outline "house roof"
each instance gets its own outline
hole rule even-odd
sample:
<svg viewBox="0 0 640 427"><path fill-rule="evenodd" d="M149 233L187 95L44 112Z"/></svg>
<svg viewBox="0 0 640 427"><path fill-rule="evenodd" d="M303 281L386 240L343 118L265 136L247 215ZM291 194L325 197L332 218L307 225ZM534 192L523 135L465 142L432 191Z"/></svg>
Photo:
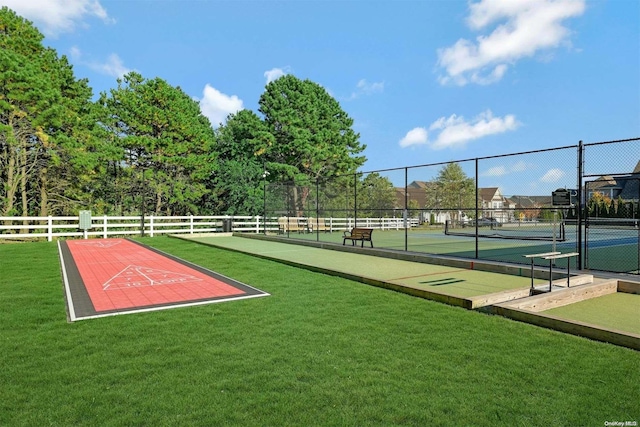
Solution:
<svg viewBox="0 0 640 427"><path fill-rule="evenodd" d="M509 202L514 204L517 209L530 209L551 206L552 202L552 196L518 196L516 195L509 198Z"/></svg>
<svg viewBox="0 0 640 427"><path fill-rule="evenodd" d="M640 199L640 176L629 179L627 179L621 192L619 196L625 200L636 200Z"/></svg>
<svg viewBox="0 0 640 427"><path fill-rule="evenodd" d="M427 193L424 188L413 188L407 187L407 192L405 193L405 189L401 187L396 187L396 207L404 208L405 202L405 194L407 195L408 200L415 200L418 204L419 208L424 208L426 205Z"/></svg>
<svg viewBox="0 0 640 427"><path fill-rule="evenodd" d="M613 187L616 188L622 188L618 184L617 179L611 176L601 176L595 180L588 183L588 189L609 188Z"/></svg>
<svg viewBox="0 0 640 427"><path fill-rule="evenodd" d="M499 188L497 187L486 187L482 188L478 188L478 191L479 199L483 200L488 201L492 200L499 192Z"/></svg>
<svg viewBox="0 0 640 427"><path fill-rule="evenodd" d="M640 199L640 161L638 161L632 173L626 176L615 176L605 175L601 176L595 180L588 183L587 190L600 190L607 189L620 190L615 197L619 197L625 200L636 200Z"/></svg>
<svg viewBox="0 0 640 427"><path fill-rule="evenodd" d="M419 181L412 181L411 183L406 186L409 188L421 188L426 189L428 186L433 185L435 185L431 182Z"/></svg>

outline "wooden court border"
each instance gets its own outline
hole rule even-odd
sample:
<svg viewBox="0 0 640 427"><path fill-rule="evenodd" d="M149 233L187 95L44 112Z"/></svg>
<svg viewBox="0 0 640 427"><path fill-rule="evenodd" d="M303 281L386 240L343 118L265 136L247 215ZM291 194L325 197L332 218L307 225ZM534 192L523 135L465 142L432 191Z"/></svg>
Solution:
<svg viewBox="0 0 640 427"><path fill-rule="evenodd" d="M515 308L519 304L526 303L532 299L530 286L465 298L406 285L395 284L388 281L320 268L297 262L282 260L276 257L233 249L207 242L189 239L196 236L171 235L171 237L221 249L245 254L313 271L337 276L367 284L446 304L498 315L538 326L617 345L640 351L640 336L632 333L607 329L597 325L586 324L578 321L568 320L538 312ZM436 257L411 254L398 254L385 250L345 246L328 243L310 242L294 239L272 238L268 236L257 237L243 233L232 233L237 237L278 242L383 257L471 270L494 272L518 276L531 275L530 270L525 266L515 266L490 262L465 261L448 257ZM603 283L590 285L594 279L593 275L578 272L571 279L572 287L536 298L556 298L564 292L580 292L586 285L596 288L603 287ZM617 285L620 292L640 293L640 283L617 279L613 279ZM554 271L551 278L553 286L566 287L567 280L562 273ZM548 269L535 268L534 277L549 280Z"/></svg>

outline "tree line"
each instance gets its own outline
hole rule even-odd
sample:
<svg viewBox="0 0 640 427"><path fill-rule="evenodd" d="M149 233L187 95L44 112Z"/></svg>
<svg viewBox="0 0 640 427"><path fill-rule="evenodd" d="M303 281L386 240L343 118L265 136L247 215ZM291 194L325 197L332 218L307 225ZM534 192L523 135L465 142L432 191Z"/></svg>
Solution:
<svg viewBox="0 0 640 427"><path fill-rule="evenodd" d="M200 214L262 214L265 183L291 180L303 184L296 203L303 206L310 193L303 185L319 179L353 175L366 160L359 134L352 129L353 121L334 98L319 84L287 75L269 83L260 97L258 113L245 109L229 116L216 130L201 112L198 103L182 90L159 77L147 78L134 71L116 80L116 87L100 94L95 101L88 80L76 78L68 58L43 45L44 35L31 23L4 6L0 11L0 216L75 215L82 209L89 209L98 214L136 214L143 210L149 213L169 215Z"/></svg>
<svg viewBox="0 0 640 427"><path fill-rule="evenodd" d="M228 116L226 122L215 128L201 112L198 102L182 90L159 77L147 78L134 71L116 80L116 87L100 94L95 99L88 80L76 78L68 58L43 45L44 35L31 23L4 6L0 11L0 216L77 215L79 210L89 209L98 214L119 215L138 214L142 211L159 215L201 214L206 215L261 215L266 206L270 211L297 215L318 210L350 212L357 208L361 215L394 216L398 208L394 186L389 179L376 173L356 173L366 160L359 134L353 130L353 121L334 98L319 84L288 74L267 84L259 99L257 112L242 110ZM453 163L444 167L426 190L426 209L457 209L456 216L474 205L474 181ZM637 217L637 205L595 198L588 203L589 214L599 216ZM295 182L287 194L274 190L280 182ZM415 201L410 201L410 210L419 208Z"/></svg>

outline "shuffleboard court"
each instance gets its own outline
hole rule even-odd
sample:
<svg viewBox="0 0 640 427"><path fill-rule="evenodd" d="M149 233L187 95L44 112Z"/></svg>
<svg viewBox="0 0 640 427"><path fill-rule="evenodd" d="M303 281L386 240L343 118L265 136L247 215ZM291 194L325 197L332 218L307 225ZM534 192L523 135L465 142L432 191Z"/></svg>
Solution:
<svg viewBox="0 0 640 427"><path fill-rule="evenodd" d="M427 290L445 295L466 298L530 286L531 280L527 269L523 266L523 275L519 276L461 268L384 258L376 256L344 252L285 243L237 237L217 236L175 236L180 238L194 241L213 246L237 251L295 264L307 266L320 270L331 271ZM536 284L545 282L536 279Z"/></svg>
<svg viewBox="0 0 640 427"><path fill-rule="evenodd" d="M240 282L138 243L125 239L92 239L90 240L59 241L59 250L65 286L70 321L127 313L157 310L181 306L196 305L269 295L264 292Z"/></svg>
<svg viewBox="0 0 640 427"><path fill-rule="evenodd" d="M640 335L640 295L620 292L610 294L547 310L544 313L565 319L598 325L613 329L632 333Z"/></svg>
<svg viewBox="0 0 640 427"><path fill-rule="evenodd" d="M476 257L476 238L472 235L446 235L442 230L417 228L409 230L375 230L373 234L374 246L378 248L467 258L472 259ZM608 230L590 230L589 235L584 268L614 272L637 274L638 268L638 250L639 230L616 230L615 234ZM523 255L553 251L570 252L578 251L577 234L575 225L566 225L565 234L566 240L554 243L550 241L527 240L479 237L478 242L478 259L512 263L523 263ZM341 231L306 233L290 233L277 236L289 238L293 241L300 240L308 240L331 243L342 244L343 235ZM561 268L566 268L566 260L559 260L556 265ZM542 260L534 260L538 266L543 266L547 263ZM587 237L583 235L583 242L587 241Z"/></svg>

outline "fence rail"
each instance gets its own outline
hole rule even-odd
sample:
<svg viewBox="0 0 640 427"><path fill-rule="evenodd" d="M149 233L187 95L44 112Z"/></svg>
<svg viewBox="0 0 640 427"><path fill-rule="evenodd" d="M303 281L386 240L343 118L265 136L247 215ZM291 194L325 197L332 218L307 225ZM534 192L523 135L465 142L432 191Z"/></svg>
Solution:
<svg viewBox="0 0 640 427"><path fill-rule="evenodd" d="M240 231L255 233L271 233L296 238L311 238L309 232L316 233L316 240L337 240L336 236L326 236L321 232L346 230L355 226L389 230L412 230L392 239L389 233L375 245L379 248L412 251L502 262L523 262L522 253L547 252L531 246L546 244L550 232L544 230L536 232L523 226L557 219L566 225L565 238L557 239L554 233L550 234L554 252L557 240L563 250L581 253L576 259L576 267L634 274L640 274L640 172L640 137L622 140L585 143L532 151L364 172L300 182L265 182L262 204L261 216L195 216L167 217L157 216L93 217L91 230L79 230L79 217L0 217L0 240L69 237L105 237L123 235ZM447 221L451 225L475 222L471 235L472 241L458 242L454 229L443 227ZM443 241L439 235L432 244L424 241L437 229L450 232L456 239ZM560 189L569 195L569 203L555 203L554 195ZM507 245L497 245L495 238L508 233L516 234ZM489 233L481 226L494 223L501 229ZM465 227L463 239L469 235ZM518 224L515 230L508 224Z"/></svg>
<svg viewBox="0 0 640 427"><path fill-rule="evenodd" d="M51 242L54 238L80 238L97 237L106 238L113 236L141 235L144 222L144 234L151 237L164 234L186 234L235 231L258 233L271 232L276 233L280 232L278 217L268 217L254 216L151 216L135 216L92 216L90 230L80 230L80 216L14 217L0 217L0 240L21 239L46 239ZM398 230L404 228L404 218L357 218L357 226L374 228L384 230ZM330 225L330 231L346 230L356 226L356 220L352 218L325 218L326 223ZM408 219L407 223L410 228L418 225L417 219ZM316 219L310 218L295 218L311 223Z"/></svg>

